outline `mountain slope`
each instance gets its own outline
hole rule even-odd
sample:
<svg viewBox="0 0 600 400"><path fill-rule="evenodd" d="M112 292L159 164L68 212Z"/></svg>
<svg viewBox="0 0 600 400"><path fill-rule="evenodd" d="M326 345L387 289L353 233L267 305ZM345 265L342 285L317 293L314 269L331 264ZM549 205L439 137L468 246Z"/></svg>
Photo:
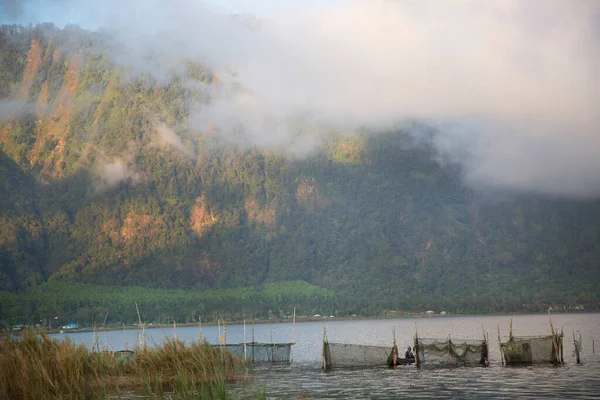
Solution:
<svg viewBox="0 0 600 400"><path fill-rule="evenodd" d="M4 26L0 35L3 70L0 83L5 101L21 101L0 123L2 223L0 230L0 289L11 291L28 288L50 279L113 285L204 289L255 286L268 282L301 280L344 293L340 307L349 310L372 310L380 307L414 309L433 307L461 310L513 310L543 308L553 304L598 306L600 289L600 202L550 199L527 195L478 193L462 184L460 167L440 163L433 148L402 130L373 134L327 135L318 151L304 159L291 159L272 151L240 147L218 135L218 131L193 131L186 126L191 104L210 104L211 89L219 85L218 76L198 63L185 62L186 74L160 84L145 76L132 78L106 54L92 50L99 35L70 27L67 31L45 26L30 30Z"/></svg>

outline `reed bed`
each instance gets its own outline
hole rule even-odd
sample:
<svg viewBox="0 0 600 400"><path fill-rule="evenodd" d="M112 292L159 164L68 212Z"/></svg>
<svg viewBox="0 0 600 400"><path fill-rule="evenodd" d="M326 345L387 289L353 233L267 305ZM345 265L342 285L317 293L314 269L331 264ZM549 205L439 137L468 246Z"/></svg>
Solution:
<svg viewBox="0 0 600 400"><path fill-rule="evenodd" d="M143 393L152 398L170 397L179 399L198 398L228 398L225 382L248 378L246 367L229 354L204 343L185 344L178 340L167 339L163 345L145 349L137 349L133 355L124 357L120 354L108 351L92 352L83 345L75 345L70 340L58 341L43 333L36 334L32 331L25 331L21 337L4 336L0 343L0 399L99 399L118 396L123 392Z"/></svg>

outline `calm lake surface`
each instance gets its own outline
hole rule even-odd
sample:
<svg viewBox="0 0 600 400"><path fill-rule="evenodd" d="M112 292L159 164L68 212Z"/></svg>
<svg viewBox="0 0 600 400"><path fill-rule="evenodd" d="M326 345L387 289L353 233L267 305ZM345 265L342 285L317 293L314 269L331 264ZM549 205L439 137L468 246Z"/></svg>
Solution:
<svg viewBox="0 0 600 400"><path fill-rule="evenodd" d="M504 341L508 335L510 321L513 317L513 335L518 336L546 335L551 333L547 315L431 317L376 320L356 320L346 321L331 319L319 321L296 323L295 330L294 363L284 365L271 365L254 367L254 381L230 385L229 389L234 398L254 398L258 390L266 390L268 398L320 398L353 399L367 398L380 399L411 398L523 398L538 399L557 398L580 399L600 398L600 314L554 314L551 319L556 330L564 329L564 366L502 367L498 342L498 325ZM412 343L416 328L420 337L443 338L449 335L456 339L482 339L482 329L489 334L491 367L419 368L412 366L400 366L396 368L338 370L328 373L321 372L321 348L324 326L330 342L392 346L394 328L397 342L401 352ZM261 342L271 342L271 335L275 342L292 342L292 323L287 323L255 325L255 340ZM100 332L98 336L99 346L117 350L132 348L140 331L134 330ZM167 337L173 337L173 329L146 329L147 345L160 344ZM58 338L70 337L73 342L93 346L94 336L91 332L75 332L54 335ZM196 326L176 329L177 337L189 344L199 338L199 330ZM583 341L582 364L575 364L572 331L580 331ZM244 341L244 326L227 326L227 343L240 343ZM218 327L202 327L203 336L211 343L218 342ZM252 326L246 325L246 342L252 339ZM593 354L593 344L598 347Z"/></svg>

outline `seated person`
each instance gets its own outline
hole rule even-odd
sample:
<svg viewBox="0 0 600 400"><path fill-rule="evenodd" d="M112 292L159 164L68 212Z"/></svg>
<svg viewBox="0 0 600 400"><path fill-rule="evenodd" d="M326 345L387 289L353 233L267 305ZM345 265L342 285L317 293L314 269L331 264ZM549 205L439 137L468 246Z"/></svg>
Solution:
<svg viewBox="0 0 600 400"><path fill-rule="evenodd" d="M415 357L410 346L408 346L407 351L405 353L405 358L408 359L414 359Z"/></svg>

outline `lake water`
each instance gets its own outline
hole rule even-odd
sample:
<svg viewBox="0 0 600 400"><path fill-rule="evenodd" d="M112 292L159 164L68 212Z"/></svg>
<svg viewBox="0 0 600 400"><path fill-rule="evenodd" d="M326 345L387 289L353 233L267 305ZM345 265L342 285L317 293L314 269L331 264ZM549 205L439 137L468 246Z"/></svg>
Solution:
<svg viewBox="0 0 600 400"><path fill-rule="evenodd" d="M554 314L551 319L556 330L564 329L564 366L545 365L524 367L502 367L498 339L498 325L504 341L508 335L510 320L513 319L513 335L518 336L547 335L550 331L547 315L431 317L376 320L327 320L297 323L295 329L294 363L284 365L273 365L254 367L254 381L230 385L230 391L234 398L254 397L258 390L265 390L270 398L320 398L353 399L367 398L380 399L411 398L559 398L579 399L600 398L600 314ZM324 326L330 342L390 346L393 341L393 328L401 352L412 343L416 328L420 337L444 338L449 335L456 339L482 339L482 329L489 334L490 367L423 368L419 369L413 366L403 366L392 369L384 368L341 370L325 373L321 372L321 349ZM292 342L292 323L255 324L255 340L262 342ZM139 330L103 331L98 336L99 344L115 350L133 347ZM146 329L148 345L159 344L167 337L173 337L173 329ZM59 338L70 337L75 343L83 343L91 347L94 341L93 333L88 332L57 334ZM183 327L176 330L177 337L189 344L199 338L198 327ZM580 331L583 341L582 364L575 364L572 331ZM227 343L240 343L244 341L244 326L227 326ZM212 344L218 341L218 327L202 327L203 336ZM246 342L252 339L252 327L246 325ZM593 353L593 343L599 347Z"/></svg>

